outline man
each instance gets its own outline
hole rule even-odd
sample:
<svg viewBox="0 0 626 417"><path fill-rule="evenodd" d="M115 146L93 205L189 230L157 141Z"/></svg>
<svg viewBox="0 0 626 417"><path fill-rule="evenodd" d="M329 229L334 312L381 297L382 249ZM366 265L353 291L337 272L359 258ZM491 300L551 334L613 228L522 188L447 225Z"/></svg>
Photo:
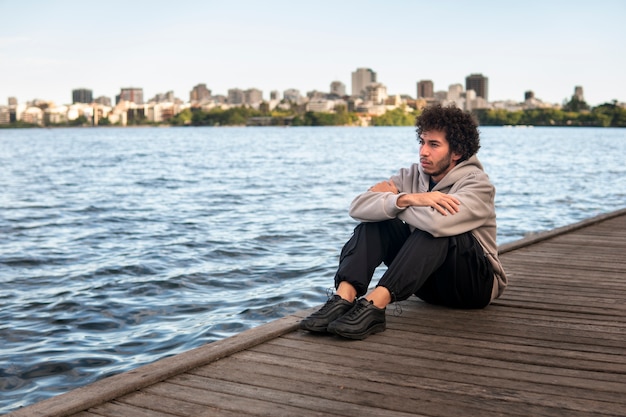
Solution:
<svg viewBox="0 0 626 417"><path fill-rule="evenodd" d="M300 328L314 332L327 332L351 339L363 339L371 334L386 330L385 309L389 303L403 300L414 294L426 302L456 308L483 308L504 291L508 281L497 256L496 236L495 191L475 154L480 147L478 127L471 115L453 106L447 107L437 105L425 109L416 121L419 144L419 163L400 170L398 174L373 186L353 200L349 215L361 222L341 251L339 266L335 278L336 292L321 309L301 321ZM375 270L382 262L389 266L373 291L365 295Z"/></svg>

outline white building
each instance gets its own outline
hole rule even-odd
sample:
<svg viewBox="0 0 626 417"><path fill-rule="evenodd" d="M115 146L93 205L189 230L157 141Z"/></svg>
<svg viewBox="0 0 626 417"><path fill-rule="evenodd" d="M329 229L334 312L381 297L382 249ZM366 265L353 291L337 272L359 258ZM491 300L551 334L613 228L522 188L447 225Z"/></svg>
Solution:
<svg viewBox="0 0 626 417"><path fill-rule="evenodd" d="M22 120L26 123L34 124L43 125L44 119L44 112L40 108L31 106L27 108L22 114Z"/></svg>
<svg viewBox="0 0 626 417"><path fill-rule="evenodd" d="M317 112L330 112L334 110L335 104L334 100L318 99L311 99L306 105L306 111Z"/></svg>
<svg viewBox="0 0 626 417"><path fill-rule="evenodd" d="M286 101L292 102L298 104L300 104L302 99L300 92L296 89L288 89L283 92L283 99Z"/></svg>
<svg viewBox="0 0 626 417"><path fill-rule="evenodd" d="M456 84L451 84L448 89L447 100L452 101L456 101L462 97L463 89L463 85L458 83Z"/></svg>
<svg viewBox="0 0 626 417"><path fill-rule="evenodd" d="M388 98L387 89L382 83L372 83L367 85L365 89L366 101L370 102L376 105L384 104L387 98Z"/></svg>
<svg viewBox="0 0 626 417"><path fill-rule="evenodd" d="M180 112L180 105L172 102L164 102L160 103L156 103L148 106L147 105L145 114L147 119L153 122L157 123L169 120L169 119Z"/></svg>
<svg viewBox="0 0 626 417"><path fill-rule="evenodd" d="M44 119L47 124L60 124L64 123L68 121L68 106L57 106L48 108L44 111ZM72 119L73 120L79 117L78 115Z"/></svg>
<svg viewBox="0 0 626 417"><path fill-rule="evenodd" d="M8 106L0 106L0 124L9 124L10 122L10 111Z"/></svg>

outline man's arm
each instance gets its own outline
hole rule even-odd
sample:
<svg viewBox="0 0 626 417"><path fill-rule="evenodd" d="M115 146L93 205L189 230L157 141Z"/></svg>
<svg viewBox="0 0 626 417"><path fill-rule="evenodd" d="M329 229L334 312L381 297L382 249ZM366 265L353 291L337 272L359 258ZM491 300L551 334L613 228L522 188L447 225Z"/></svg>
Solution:
<svg viewBox="0 0 626 417"><path fill-rule="evenodd" d="M412 206L421 207L431 207L438 211L442 215L447 216L448 214L455 215L459 210L460 201L454 196L436 191L433 192L405 194L399 196L396 202L398 207L408 207Z"/></svg>
<svg viewBox="0 0 626 417"><path fill-rule="evenodd" d="M459 211L460 201L453 196L436 191L435 192L403 194L399 196L396 202L397 206L403 208L413 206L432 207L443 215L454 214ZM369 188L369 191L378 192L390 192L395 194L399 193L395 183L391 180L380 182Z"/></svg>
<svg viewBox="0 0 626 417"><path fill-rule="evenodd" d="M419 198L435 198L430 202L439 205L439 210L433 209L433 205L415 206L409 206L397 214L398 218L415 227L425 231L436 237L457 235L478 228L495 215L494 210L494 202L495 190L484 173L471 173L455 183L449 193L438 197L435 192L426 193ZM445 199L445 195L453 198L459 202L455 207L455 212L448 210L450 216L442 215L441 211L446 203L445 200L441 200L441 204L436 201L437 197ZM399 200L403 197L400 195Z"/></svg>

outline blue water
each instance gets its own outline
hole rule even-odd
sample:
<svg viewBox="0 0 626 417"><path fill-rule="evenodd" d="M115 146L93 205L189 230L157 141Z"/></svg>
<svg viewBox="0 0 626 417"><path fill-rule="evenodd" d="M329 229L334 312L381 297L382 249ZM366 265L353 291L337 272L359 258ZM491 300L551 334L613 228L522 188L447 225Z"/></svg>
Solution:
<svg viewBox="0 0 626 417"><path fill-rule="evenodd" d="M104 128L100 129L56 129L0 130L0 414L103 378L222 338L325 301L325 289L331 286L339 250L356 224L346 214L353 196L416 160L418 150L413 128ZM480 157L497 188L498 238L501 244L626 206L626 130L573 128L483 128Z"/></svg>

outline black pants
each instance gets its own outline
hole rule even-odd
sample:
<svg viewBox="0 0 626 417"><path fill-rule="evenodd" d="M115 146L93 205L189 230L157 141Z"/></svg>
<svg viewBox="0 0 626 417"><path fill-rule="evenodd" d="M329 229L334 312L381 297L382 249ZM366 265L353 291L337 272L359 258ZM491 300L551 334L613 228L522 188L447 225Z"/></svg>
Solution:
<svg viewBox="0 0 626 417"><path fill-rule="evenodd" d="M494 277L493 268L485 256L482 248L470 232L450 237L436 238L426 232L417 229L411 232L409 226L397 219L382 222L362 223L355 228L354 233L341 251L339 267L334 280L336 288L343 281L347 281L355 287L358 296L365 295L376 268L383 263L389 267L377 285L389 289L393 301L401 301L414 294L426 302L457 308L482 308L489 304L491 295Z"/></svg>

